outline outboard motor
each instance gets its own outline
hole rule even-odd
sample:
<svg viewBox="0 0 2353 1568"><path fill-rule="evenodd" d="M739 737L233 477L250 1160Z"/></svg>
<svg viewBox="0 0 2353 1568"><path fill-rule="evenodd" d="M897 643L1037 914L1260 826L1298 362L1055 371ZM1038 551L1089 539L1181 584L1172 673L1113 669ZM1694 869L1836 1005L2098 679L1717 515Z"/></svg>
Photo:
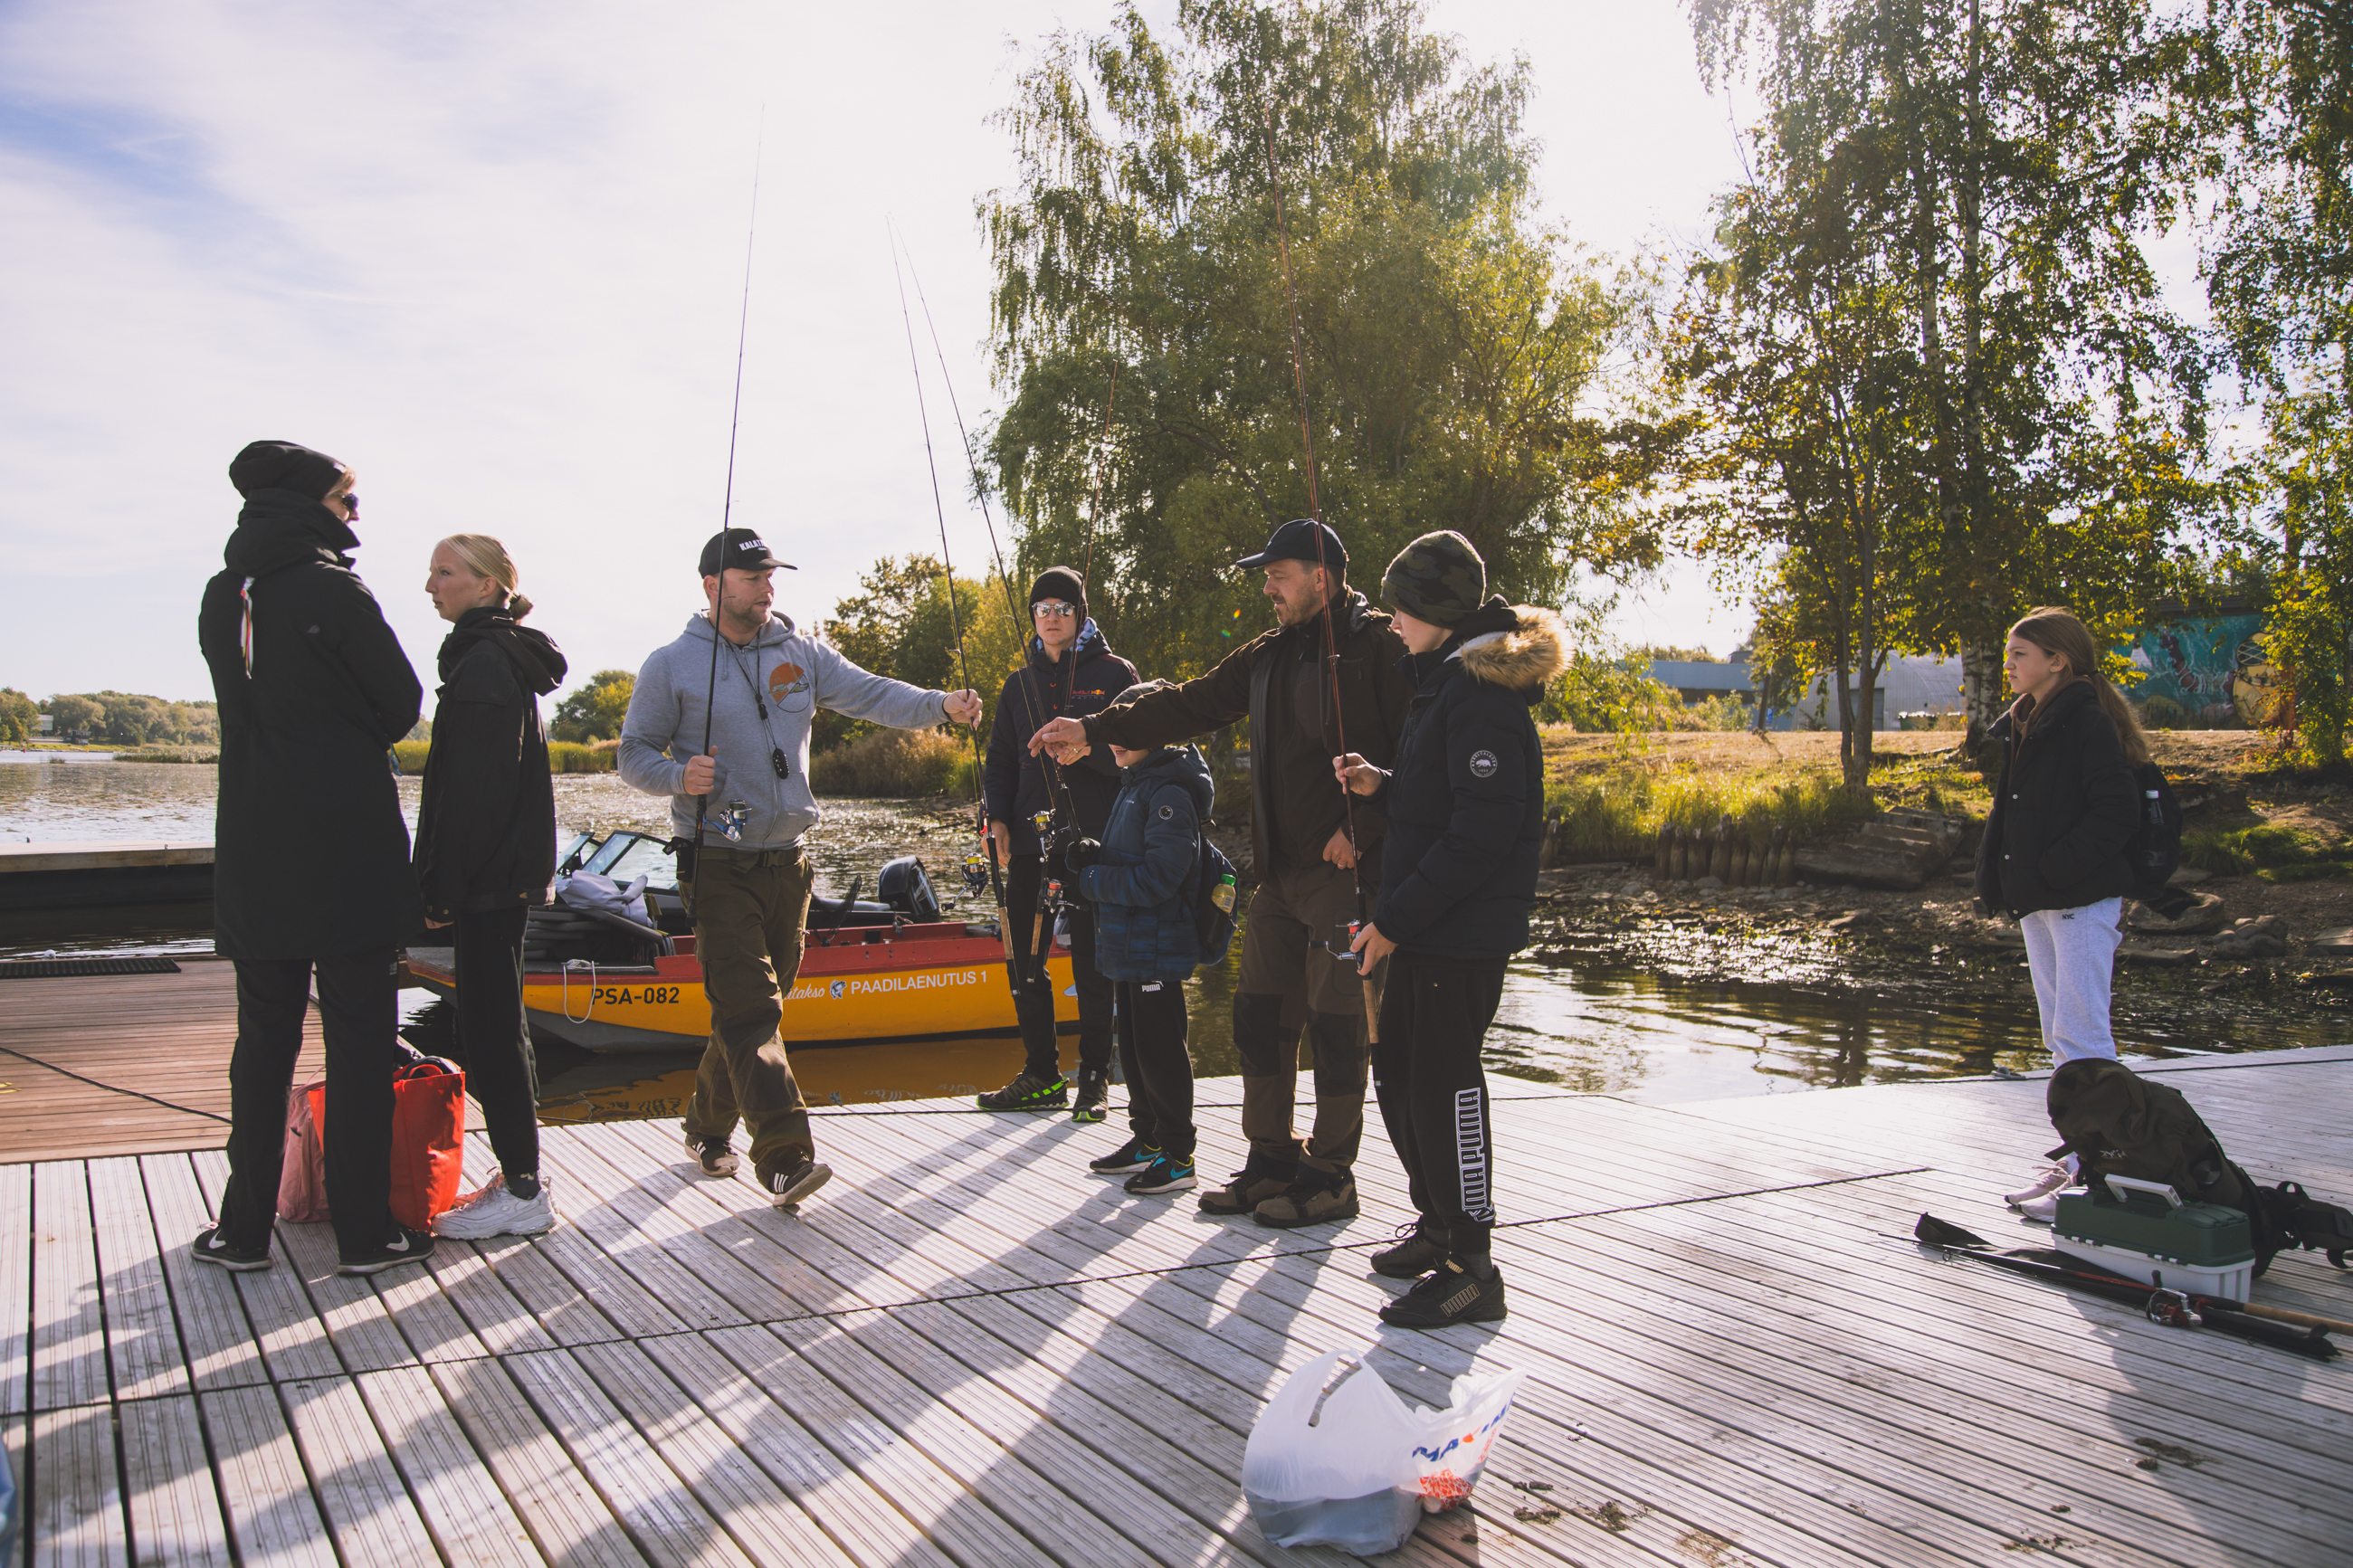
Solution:
<svg viewBox="0 0 2353 1568"><path fill-rule="evenodd" d="M875 895L893 910L905 913L911 921L918 923L937 921L943 918L943 910L919 858L907 855L886 863L879 874Z"/></svg>

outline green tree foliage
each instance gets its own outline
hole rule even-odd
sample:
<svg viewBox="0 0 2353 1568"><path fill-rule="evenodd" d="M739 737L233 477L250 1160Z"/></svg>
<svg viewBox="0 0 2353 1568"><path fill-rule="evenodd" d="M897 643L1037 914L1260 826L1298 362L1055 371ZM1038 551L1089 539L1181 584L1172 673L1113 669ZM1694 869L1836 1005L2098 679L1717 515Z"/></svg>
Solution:
<svg viewBox="0 0 2353 1568"><path fill-rule="evenodd" d="M28 696L12 688L0 688L0 743L16 743L31 740L37 729L39 709Z"/></svg>
<svg viewBox="0 0 2353 1568"><path fill-rule="evenodd" d="M1026 627L1016 622L1002 584L955 578L952 615L948 578L937 558L917 553L900 558L883 557L861 577L859 593L839 602L821 632L833 646L861 668L927 688L959 690L968 684L991 706L1008 674L1019 666ZM876 728L821 709L812 727L812 750L829 751Z"/></svg>
<svg viewBox="0 0 2353 1568"><path fill-rule="evenodd" d="M1999 695L1991 650L2007 621L2036 603L2066 603L2097 627L2118 627L2169 592L2189 557L2179 542L2214 500L2197 475L2206 448L2204 363L2196 334L2165 310L2143 244L2176 219L2199 129L2174 96L2190 47L2139 0L1701 0L1693 12L1704 68L1721 78L1746 72L1766 103L1752 178L1720 202L1716 247L1690 268L1674 330L1674 371L1709 425L1693 454L1692 538L1743 563L1773 563L1771 640L1808 654L1857 700L1844 718L1847 779L1860 788L1870 755L1866 716L1879 664L1894 649L1958 650L1972 671L1974 715L1988 718Z"/></svg>
<svg viewBox="0 0 2353 1568"><path fill-rule="evenodd" d="M1499 587L1526 600L1554 602L1573 560L1625 569L1654 563L1657 541L1637 503L1664 437L1646 423L1593 416L1598 366L1627 325L1631 293L1532 216L1525 69L1472 66L1409 0L1181 1L1165 36L1124 3L1105 35L1058 35L1023 73L1004 120L1014 136L1020 178L981 203L997 273L993 313L998 380L1010 397L987 452L990 474L1018 527L1023 566L1092 561L1092 609L1121 651L1155 673L1200 669L1266 624L1258 584L1229 570L1280 521L1311 510L1277 196L1285 215L1322 511L1348 542L1360 584L1419 532L1452 527L1478 544Z"/></svg>
<svg viewBox="0 0 2353 1568"><path fill-rule="evenodd" d="M553 740L578 743L618 738L634 689L635 673L622 669L606 669L596 672L586 682L558 701L549 729Z"/></svg>
<svg viewBox="0 0 2353 1568"><path fill-rule="evenodd" d="M2203 72L2184 95L2194 108L2223 110L2217 224L2207 251L2210 300L2235 365L2261 403L2266 440L2248 476L2257 555L2275 575L2267 651L2289 672L2293 720L2306 760L2320 765L2342 762L2353 714L2353 10L2307 0L2211 0Z"/></svg>
<svg viewBox="0 0 2353 1568"><path fill-rule="evenodd" d="M149 695L108 691L56 695L47 703L56 737L77 733L123 747L164 742L179 744L214 744L219 741L218 713L213 701L176 702Z"/></svg>

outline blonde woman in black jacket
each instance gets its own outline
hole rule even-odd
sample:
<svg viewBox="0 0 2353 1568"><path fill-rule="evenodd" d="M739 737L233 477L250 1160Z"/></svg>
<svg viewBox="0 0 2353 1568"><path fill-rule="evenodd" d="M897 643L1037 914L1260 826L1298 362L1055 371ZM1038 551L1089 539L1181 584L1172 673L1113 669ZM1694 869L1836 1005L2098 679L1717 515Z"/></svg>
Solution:
<svg viewBox="0 0 2353 1568"><path fill-rule="evenodd" d="M453 625L438 653L440 685L421 797L415 864L428 925L445 929L454 949L459 1032L470 1093L480 1104L499 1170L488 1184L434 1221L437 1235L464 1239L543 1233L554 1223L552 1204L539 1168L535 1067L522 997L523 937L530 906L546 903L555 859L552 779L536 699L554 690L566 671L565 658L545 635L517 624L532 606L517 591L517 569L499 540L462 533L439 542L432 555L426 588L440 616Z"/></svg>
<svg viewBox="0 0 2353 1568"><path fill-rule="evenodd" d="M1976 887L1986 906L2019 916L2044 1040L2055 1064L2117 1055L2111 1026L2111 989L2123 898L2133 883L2125 851L2137 824L2136 770L2148 761L2147 743L2128 704L2099 671L2095 647L2082 621L2062 607L2034 609L2010 630L2004 674L2019 698L1991 730L2004 744L2004 761L1978 858ZM2031 1216L2063 1183L2069 1173L2053 1166L2009 1200Z"/></svg>

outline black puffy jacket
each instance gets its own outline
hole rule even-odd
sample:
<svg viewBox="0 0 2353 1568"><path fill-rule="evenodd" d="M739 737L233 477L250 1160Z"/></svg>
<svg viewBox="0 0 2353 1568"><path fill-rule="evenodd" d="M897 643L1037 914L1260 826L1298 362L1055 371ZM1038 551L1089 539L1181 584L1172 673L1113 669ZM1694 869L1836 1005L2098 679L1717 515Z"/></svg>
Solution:
<svg viewBox="0 0 2353 1568"><path fill-rule="evenodd" d="M1034 855L1039 847L1033 815L1061 804L1053 799L1039 759L1029 754L1027 743L1039 728L1056 717L1084 718L1101 711L1138 679L1133 665L1113 653L1095 622L1090 617L1060 660L1048 658L1039 639L1031 637L1028 666L1008 677L998 697L986 755L984 786L988 817L1012 824L1016 854ZM1102 837L1122 772L1104 747L1098 747L1079 762L1060 769L1082 831L1088 837Z"/></svg>
<svg viewBox="0 0 2353 1568"><path fill-rule="evenodd" d="M2133 879L2124 851L2137 825L2138 791L2115 724L2102 708L2091 682L2078 679L2063 688L2021 737L2016 732L2021 716L2016 705L1995 722L1991 733L2005 743L2004 761L1977 863L1977 894L1990 907L2021 915L2042 910L2076 908L2130 892Z"/></svg>
<svg viewBox="0 0 2353 1568"><path fill-rule="evenodd" d="M414 865L427 916L447 922L464 910L480 911L544 903L556 863L552 777L536 698L555 689L567 666L553 641L498 609L477 608L461 615L441 647L438 664L441 679L421 798Z"/></svg>
<svg viewBox="0 0 2353 1568"><path fill-rule="evenodd" d="M1504 958L1525 946L1543 831L1543 766L1530 709L1567 661L1565 629L1551 610L1508 605L1497 596L1461 625L1438 651L1408 657L1399 665L1418 685L1404 722L1394 767L1376 799L1386 808L1388 828L1375 925L1408 953L1440 958Z"/></svg>
<svg viewBox="0 0 2353 1568"><path fill-rule="evenodd" d="M218 702L221 728L216 837L215 949L234 959L298 959L391 950L421 931L422 918L388 748L415 726L422 699L419 682L375 599L349 564L357 537L317 499L265 488L248 496L225 551L227 569L206 584L197 629ZM250 597L249 671L245 610Z"/></svg>

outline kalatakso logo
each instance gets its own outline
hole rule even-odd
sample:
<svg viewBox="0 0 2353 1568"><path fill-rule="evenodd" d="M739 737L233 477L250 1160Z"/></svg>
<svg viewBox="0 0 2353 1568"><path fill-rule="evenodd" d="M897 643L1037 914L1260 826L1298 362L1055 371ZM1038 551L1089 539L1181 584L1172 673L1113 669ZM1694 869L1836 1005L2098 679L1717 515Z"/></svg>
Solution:
<svg viewBox="0 0 2353 1568"><path fill-rule="evenodd" d="M830 998L839 999L844 995L847 983L842 980L835 980L830 984L829 991Z"/></svg>
<svg viewBox="0 0 2353 1568"><path fill-rule="evenodd" d="M778 664L771 672L767 679L771 700L782 707L787 697L800 693L807 689L807 675L800 666L788 662Z"/></svg>
<svg viewBox="0 0 2353 1568"><path fill-rule="evenodd" d="M763 540L755 538L739 542L738 549L743 552L757 552L763 554L767 553L768 548Z"/></svg>
<svg viewBox="0 0 2353 1568"><path fill-rule="evenodd" d="M1493 776L1497 772L1498 763L1495 755L1492 751L1481 750L1472 753L1468 762L1469 771L1477 778L1485 779Z"/></svg>

